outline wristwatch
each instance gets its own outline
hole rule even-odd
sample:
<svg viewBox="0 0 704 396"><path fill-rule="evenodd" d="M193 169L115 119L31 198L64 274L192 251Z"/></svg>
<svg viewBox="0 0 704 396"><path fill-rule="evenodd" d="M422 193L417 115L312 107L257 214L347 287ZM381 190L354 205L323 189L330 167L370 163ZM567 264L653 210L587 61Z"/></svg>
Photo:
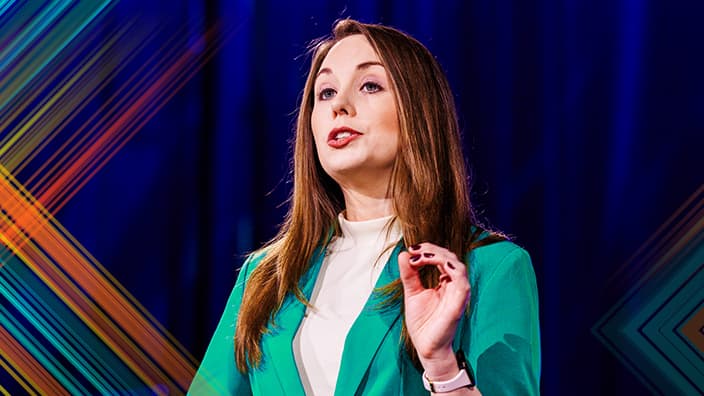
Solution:
<svg viewBox="0 0 704 396"><path fill-rule="evenodd" d="M434 393L443 393L450 392L463 387L467 387L471 390L475 385L474 376L472 370L467 364L464 355L464 353L460 348L455 355L458 365L459 371L457 375L450 380L442 381L430 381L427 377L424 371L422 375L422 379L425 389Z"/></svg>

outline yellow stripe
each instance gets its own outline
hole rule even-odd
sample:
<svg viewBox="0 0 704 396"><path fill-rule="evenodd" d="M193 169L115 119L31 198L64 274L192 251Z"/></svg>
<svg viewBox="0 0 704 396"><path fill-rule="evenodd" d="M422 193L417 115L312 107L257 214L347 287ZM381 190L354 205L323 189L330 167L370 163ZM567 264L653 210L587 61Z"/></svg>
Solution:
<svg viewBox="0 0 704 396"><path fill-rule="evenodd" d="M25 123L23 123L20 129L12 135L8 142L5 143L0 149L0 156L4 155L20 137L24 135L36 121L48 111L75 83L99 58L108 49L104 46L95 57L91 58L89 62L87 62L68 80L66 84L61 87L55 95L51 96L37 112Z"/></svg>
<svg viewBox="0 0 704 396"><path fill-rule="evenodd" d="M29 395L36 396L37 394L33 387L32 387L26 382L22 376L18 375L12 367L7 364L4 360L0 358L0 364L13 378ZM9 392L6 391L5 388L1 388L4 395L9 395ZM2 387L0 384L0 388Z"/></svg>

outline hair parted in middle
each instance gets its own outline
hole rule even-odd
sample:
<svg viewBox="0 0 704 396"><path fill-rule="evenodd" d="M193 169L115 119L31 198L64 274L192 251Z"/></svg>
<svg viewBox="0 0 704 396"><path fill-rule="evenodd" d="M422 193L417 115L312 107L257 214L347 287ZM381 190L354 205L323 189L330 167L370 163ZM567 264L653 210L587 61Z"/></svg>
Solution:
<svg viewBox="0 0 704 396"><path fill-rule="evenodd" d="M382 25L361 23L348 18L336 22L331 37L314 43L312 62L304 88L298 115L293 154L293 189L286 218L277 235L257 253L264 256L249 277L244 293L235 333L235 353L238 370L246 373L249 365L256 367L262 360L260 341L287 295L292 292L303 303L308 304L297 284L309 266L315 250L328 241L331 231L336 237L340 232L336 216L345 209L343 195L339 186L323 169L318 158L310 120L314 104L314 85L317 74L330 49L339 41L351 35L361 34L367 39L379 57L388 75L392 90L396 98L399 127L399 147L388 188L388 196L392 198L395 219L401 226L405 247L427 241L446 248L462 258L473 248L504 239L503 235L494 232L478 241L482 229L478 226L470 202L469 181L462 151L461 136L453 97L447 78L435 58L420 42L399 30ZM397 280L380 291L387 294L390 303L401 303L403 294L401 283ZM434 287L438 282L437 269L420 272L425 287ZM417 355L403 325L403 334L407 352L413 361L418 365Z"/></svg>

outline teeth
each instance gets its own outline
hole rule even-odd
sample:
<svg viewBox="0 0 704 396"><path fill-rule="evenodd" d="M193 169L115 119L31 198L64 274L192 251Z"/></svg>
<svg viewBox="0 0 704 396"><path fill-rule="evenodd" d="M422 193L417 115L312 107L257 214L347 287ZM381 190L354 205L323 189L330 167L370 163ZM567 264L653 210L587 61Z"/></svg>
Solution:
<svg viewBox="0 0 704 396"><path fill-rule="evenodd" d="M350 132L344 131L346 132L341 132L337 134L336 133L335 139L337 140L346 138L352 135Z"/></svg>

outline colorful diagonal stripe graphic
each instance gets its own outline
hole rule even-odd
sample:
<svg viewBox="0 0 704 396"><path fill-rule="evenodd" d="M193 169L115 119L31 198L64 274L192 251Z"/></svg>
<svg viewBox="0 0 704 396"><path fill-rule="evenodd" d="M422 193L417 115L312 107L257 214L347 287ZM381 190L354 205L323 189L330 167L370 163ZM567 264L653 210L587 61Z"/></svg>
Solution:
<svg viewBox="0 0 704 396"><path fill-rule="evenodd" d="M124 21L110 31L103 22L118 5L118 1L86 2L71 1L25 2L0 1L0 192L0 366L27 394L177 394L185 391L195 371L196 361L120 283L53 217L200 69L230 36L214 25L200 35L135 19Z"/></svg>
<svg viewBox="0 0 704 396"><path fill-rule="evenodd" d="M689 395L704 394L704 200L704 185L685 203L612 279L612 285L636 284L592 329L593 333L656 394Z"/></svg>

